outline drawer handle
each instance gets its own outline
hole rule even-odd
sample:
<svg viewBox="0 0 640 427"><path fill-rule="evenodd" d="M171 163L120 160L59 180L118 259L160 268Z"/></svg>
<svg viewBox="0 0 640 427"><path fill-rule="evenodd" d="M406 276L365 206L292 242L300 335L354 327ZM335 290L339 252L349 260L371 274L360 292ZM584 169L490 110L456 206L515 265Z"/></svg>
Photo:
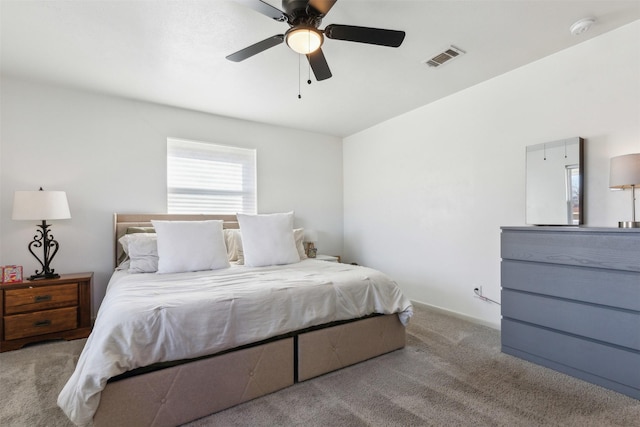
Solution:
<svg viewBox="0 0 640 427"><path fill-rule="evenodd" d="M52 325L50 320L40 320L42 321L38 321L34 322L34 327L43 327Z"/></svg>
<svg viewBox="0 0 640 427"><path fill-rule="evenodd" d="M51 295L38 295L34 297L34 301L36 302L40 302L51 301L52 298Z"/></svg>

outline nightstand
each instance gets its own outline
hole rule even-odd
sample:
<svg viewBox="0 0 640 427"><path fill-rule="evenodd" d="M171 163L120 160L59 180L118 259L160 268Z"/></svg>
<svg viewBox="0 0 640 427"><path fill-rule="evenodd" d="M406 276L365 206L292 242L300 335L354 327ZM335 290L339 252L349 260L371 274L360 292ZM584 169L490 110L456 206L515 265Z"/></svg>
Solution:
<svg viewBox="0 0 640 427"><path fill-rule="evenodd" d="M88 337L91 331L91 290L93 273L64 274L58 278L7 284L0 285L0 352L18 349L27 344L44 340L61 339L69 340Z"/></svg>
<svg viewBox="0 0 640 427"><path fill-rule="evenodd" d="M315 259L324 261L335 262L340 262L340 257L338 256L334 256L319 254L317 254L315 258Z"/></svg>

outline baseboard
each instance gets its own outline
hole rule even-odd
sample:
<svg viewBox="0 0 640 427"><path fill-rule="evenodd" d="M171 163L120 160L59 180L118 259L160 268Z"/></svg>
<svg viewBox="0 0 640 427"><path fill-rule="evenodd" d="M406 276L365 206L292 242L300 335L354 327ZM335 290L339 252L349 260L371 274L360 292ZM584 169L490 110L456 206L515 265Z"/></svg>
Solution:
<svg viewBox="0 0 640 427"><path fill-rule="evenodd" d="M500 323L495 323L486 321L486 320L470 316L465 314L441 307L414 300L411 300L412 304L416 305L420 305L426 308L436 310L467 321L489 327L493 329L501 330Z"/></svg>

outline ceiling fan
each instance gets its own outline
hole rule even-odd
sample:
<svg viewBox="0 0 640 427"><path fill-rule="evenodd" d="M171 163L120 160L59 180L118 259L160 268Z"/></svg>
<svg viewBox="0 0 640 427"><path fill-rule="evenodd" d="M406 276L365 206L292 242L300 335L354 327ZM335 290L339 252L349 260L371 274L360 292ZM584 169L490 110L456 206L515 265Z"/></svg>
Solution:
<svg viewBox="0 0 640 427"><path fill-rule="evenodd" d="M322 20L338 0L282 0L283 11L261 0L234 0L279 22L286 22L290 28L283 34L275 35L245 48L226 57L230 61L239 62L286 41L287 45L295 52L306 55L317 81L329 79L332 75L321 48L325 36L330 39L350 41L392 47L399 47L404 40L405 32L401 31L346 25L330 24L322 30L318 28Z"/></svg>

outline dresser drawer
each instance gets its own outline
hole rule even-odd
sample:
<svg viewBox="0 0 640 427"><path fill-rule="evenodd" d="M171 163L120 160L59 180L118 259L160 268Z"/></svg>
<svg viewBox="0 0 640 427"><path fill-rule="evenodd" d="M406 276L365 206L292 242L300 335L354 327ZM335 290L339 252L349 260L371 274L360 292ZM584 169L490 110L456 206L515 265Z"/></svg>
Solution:
<svg viewBox="0 0 640 427"><path fill-rule="evenodd" d="M502 260L501 267L502 288L506 289L522 291L607 306L636 311L640 311L640 279L637 272L587 268L574 266L507 260Z"/></svg>
<svg viewBox="0 0 640 427"><path fill-rule="evenodd" d="M640 353L573 336L507 319L502 319L502 346L503 352L515 355L572 375L587 379L592 382L616 389L612 382L624 385L622 391L636 398L640 398Z"/></svg>
<svg viewBox="0 0 640 427"><path fill-rule="evenodd" d="M640 312L636 312L561 299L503 289L502 294L502 315L504 319L513 319L554 330L628 348L640 352Z"/></svg>
<svg viewBox="0 0 640 427"><path fill-rule="evenodd" d="M596 268L623 271L640 272L640 264L637 257L640 252L640 241L638 234L633 233L591 232L581 229L577 229L573 232L569 231L551 231L532 228L526 231L503 230L501 237L501 257L505 259Z"/></svg>
<svg viewBox="0 0 640 427"><path fill-rule="evenodd" d="M74 329L78 327L77 316L77 307L70 307L66 308L56 309L4 317L4 340L10 340L34 336Z"/></svg>
<svg viewBox="0 0 640 427"><path fill-rule="evenodd" d="M71 283L62 285L50 286L44 286L28 288L12 289L5 291L5 304L4 315L8 315L62 307L78 306L78 283Z"/></svg>

